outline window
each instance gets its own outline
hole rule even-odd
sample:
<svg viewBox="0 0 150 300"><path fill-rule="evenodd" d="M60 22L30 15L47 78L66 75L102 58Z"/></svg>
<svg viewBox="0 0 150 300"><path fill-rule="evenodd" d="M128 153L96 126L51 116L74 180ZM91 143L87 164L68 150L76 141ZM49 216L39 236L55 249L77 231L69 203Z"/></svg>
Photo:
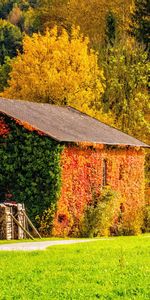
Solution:
<svg viewBox="0 0 150 300"><path fill-rule="evenodd" d="M67 219L65 214L59 214L58 217L58 222L61 223L65 222Z"/></svg>
<svg viewBox="0 0 150 300"><path fill-rule="evenodd" d="M124 171L123 165L121 164L119 168L119 180L122 180L123 179Z"/></svg>
<svg viewBox="0 0 150 300"><path fill-rule="evenodd" d="M103 163L103 175L102 182L102 186L106 186L107 184L107 162L104 158Z"/></svg>

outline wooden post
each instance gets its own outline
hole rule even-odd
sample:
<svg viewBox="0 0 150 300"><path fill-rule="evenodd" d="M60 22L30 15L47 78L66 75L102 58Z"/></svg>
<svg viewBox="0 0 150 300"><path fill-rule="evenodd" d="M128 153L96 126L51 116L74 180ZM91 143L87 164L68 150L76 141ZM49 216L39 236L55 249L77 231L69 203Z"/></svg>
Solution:
<svg viewBox="0 0 150 300"><path fill-rule="evenodd" d="M14 223L12 217L11 220L11 239L14 239ZM10 213L13 214L13 209L14 208L10 207Z"/></svg>
<svg viewBox="0 0 150 300"><path fill-rule="evenodd" d="M31 227L39 237L41 240L41 236L33 224L29 218L26 214L24 210L22 210L22 212L26 218L28 222Z"/></svg>
<svg viewBox="0 0 150 300"><path fill-rule="evenodd" d="M24 215L23 213L23 227L26 228L27 231L29 231L27 225L27 221L25 216ZM25 209L24 202L22 205L22 214ZM26 238L27 237L25 232L24 234L24 238Z"/></svg>
<svg viewBox="0 0 150 300"><path fill-rule="evenodd" d="M8 240L8 217L7 208L5 208L5 232L6 240Z"/></svg>
<svg viewBox="0 0 150 300"><path fill-rule="evenodd" d="M11 219L12 217L14 221L27 235L33 240L34 240L33 236L18 222L14 216L10 213Z"/></svg>
<svg viewBox="0 0 150 300"><path fill-rule="evenodd" d="M17 204L18 219L19 225L20 223L23 227L24 224L23 223L22 208L22 204ZM18 227L18 239L23 239L24 237L24 231L20 228L22 227Z"/></svg>

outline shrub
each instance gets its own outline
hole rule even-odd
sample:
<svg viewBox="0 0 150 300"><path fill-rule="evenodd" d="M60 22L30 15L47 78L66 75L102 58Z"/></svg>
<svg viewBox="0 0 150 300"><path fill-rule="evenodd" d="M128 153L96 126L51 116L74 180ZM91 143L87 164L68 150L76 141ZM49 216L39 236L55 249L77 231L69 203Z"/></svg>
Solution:
<svg viewBox="0 0 150 300"><path fill-rule="evenodd" d="M39 226L39 232L40 232L42 236L47 236L47 237L52 235L53 222L55 214L56 208L56 206L53 202L50 207L44 211L42 217L38 216L37 215L36 220Z"/></svg>
<svg viewBox="0 0 150 300"><path fill-rule="evenodd" d="M86 206L84 215L83 219L81 223L80 232L81 236L88 237L102 236L106 236L111 234L111 230L114 225L115 221L115 216L119 214L118 213L122 199L119 193L111 189L111 187L107 186L103 188L103 189L100 193L100 195L95 195L97 194L93 193L93 198L92 203L90 203Z"/></svg>
<svg viewBox="0 0 150 300"><path fill-rule="evenodd" d="M127 236L132 235L137 235L141 233L141 231L143 223L143 212L142 208L140 212L139 210L134 211L135 213L136 214L132 214L131 212L124 213L124 211L121 215L121 217L118 222L117 227L117 231L116 229L117 235L123 235ZM130 219L129 219L128 215L129 216L130 214Z"/></svg>

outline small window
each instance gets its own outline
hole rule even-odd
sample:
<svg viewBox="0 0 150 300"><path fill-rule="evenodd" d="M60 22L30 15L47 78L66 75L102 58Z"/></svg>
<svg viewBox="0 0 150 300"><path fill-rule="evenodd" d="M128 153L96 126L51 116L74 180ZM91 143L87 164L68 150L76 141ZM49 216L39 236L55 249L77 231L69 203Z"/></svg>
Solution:
<svg viewBox="0 0 150 300"><path fill-rule="evenodd" d="M119 180L122 180L123 179L124 169L122 163L119 168Z"/></svg>
<svg viewBox="0 0 150 300"><path fill-rule="evenodd" d="M103 175L102 182L102 186L106 186L107 184L107 162L104 158L103 163Z"/></svg>
<svg viewBox="0 0 150 300"><path fill-rule="evenodd" d="M62 214L59 214L58 217L58 222L61 223L65 222L66 220L66 215Z"/></svg>

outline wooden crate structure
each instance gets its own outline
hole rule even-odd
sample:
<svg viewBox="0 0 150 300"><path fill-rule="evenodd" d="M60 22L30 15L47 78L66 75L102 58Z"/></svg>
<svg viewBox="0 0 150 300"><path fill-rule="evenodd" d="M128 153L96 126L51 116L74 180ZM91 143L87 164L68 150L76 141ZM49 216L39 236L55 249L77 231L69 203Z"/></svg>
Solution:
<svg viewBox="0 0 150 300"><path fill-rule="evenodd" d="M26 234L24 230L20 227L26 228L27 226L26 218L24 212L25 211L24 204L6 203L1 203L0 206L0 239L4 239L8 240L15 239L22 239L26 238ZM21 225L19 227L18 223L19 224Z"/></svg>

